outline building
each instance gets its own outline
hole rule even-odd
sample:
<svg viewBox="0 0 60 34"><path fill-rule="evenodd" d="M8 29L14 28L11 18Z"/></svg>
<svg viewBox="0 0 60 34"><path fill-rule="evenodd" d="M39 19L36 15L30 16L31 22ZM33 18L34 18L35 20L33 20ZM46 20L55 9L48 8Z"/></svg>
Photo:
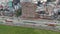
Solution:
<svg viewBox="0 0 60 34"><path fill-rule="evenodd" d="M39 2L37 1L42 1L47 2L49 0L21 0L22 10L22 17L36 17L36 13L35 13L37 6L35 3ZM49 7L48 9L49 11L49 15L53 14L51 13L53 9L53 7ZM48 2L54 1L56 0L52 0ZM52 9L51 10L51 8L52 8Z"/></svg>
<svg viewBox="0 0 60 34"><path fill-rule="evenodd" d="M3 5L3 9L6 11L3 11L5 16L5 13L7 15L12 14L14 10L15 13L13 6L13 1L13 0L0 0L0 5ZM21 1L19 0L20 1L16 0L18 1L15 0L14 1L19 2ZM10 11L7 11L8 10Z"/></svg>
<svg viewBox="0 0 60 34"><path fill-rule="evenodd" d="M45 1L46 2L48 0L19 0L21 1L22 9L22 17L37 17L36 15L36 11L35 13L37 7L36 3L39 1Z"/></svg>

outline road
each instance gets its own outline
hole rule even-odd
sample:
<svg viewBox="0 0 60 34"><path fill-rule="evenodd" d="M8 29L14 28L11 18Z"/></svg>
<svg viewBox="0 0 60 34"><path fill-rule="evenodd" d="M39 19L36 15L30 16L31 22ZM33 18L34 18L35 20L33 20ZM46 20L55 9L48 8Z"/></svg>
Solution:
<svg viewBox="0 0 60 34"><path fill-rule="evenodd" d="M41 29L46 29L56 31L60 31L59 27L60 29L60 26L54 26L56 27L45 25L45 24L49 23L47 24L57 22L59 22L55 20L51 21L53 20L46 20L42 19L38 20L21 20L23 19L18 20L15 16L14 19L11 20L14 22L5 22L6 19L10 18L12 17L7 17L7 16L4 18L0 17L0 21L4 22L3 24L16 26L20 26L29 27ZM58 24L60 25L60 20L59 23L55 23Z"/></svg>

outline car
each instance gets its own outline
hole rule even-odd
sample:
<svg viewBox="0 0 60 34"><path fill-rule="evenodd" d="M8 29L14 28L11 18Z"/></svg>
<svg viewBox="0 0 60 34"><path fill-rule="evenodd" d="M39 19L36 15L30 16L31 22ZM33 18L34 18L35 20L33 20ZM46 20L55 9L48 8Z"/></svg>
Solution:
<svg viewBox="0 0 60 34"><path fill-rule="evenodd" d="M58 23L49 22L51 23L47 23L46 25L51 26L56 26L57 24Z"/></svg>
<svg viewBox="0 0 60 34"><path fill-rule="evenodd" d="M5 20L5 22L13 22L13 20L8 18L8 19Z"/></svg>

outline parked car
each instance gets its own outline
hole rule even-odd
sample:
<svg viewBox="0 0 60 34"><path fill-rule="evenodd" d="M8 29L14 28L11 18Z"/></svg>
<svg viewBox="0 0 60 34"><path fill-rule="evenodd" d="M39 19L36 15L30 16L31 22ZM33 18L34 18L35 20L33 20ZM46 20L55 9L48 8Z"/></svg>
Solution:
<svg viewBox="0 0 60 34"><path fill-rule="evenodd" d="M13 22L13 20L8 18L9 19L4 20L7 22Z"/></svg>

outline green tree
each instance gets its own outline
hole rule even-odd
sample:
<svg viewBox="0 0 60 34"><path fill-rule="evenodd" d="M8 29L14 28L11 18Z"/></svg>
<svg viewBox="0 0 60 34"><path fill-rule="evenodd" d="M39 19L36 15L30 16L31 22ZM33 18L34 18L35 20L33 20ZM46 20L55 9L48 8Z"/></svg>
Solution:
<svg viewBox="0 0 60 34"><path fill-rule="evenodd" d="M18 9L16 12L16 17L17 17L21 16L22 12L22 9Z"/></svg>

